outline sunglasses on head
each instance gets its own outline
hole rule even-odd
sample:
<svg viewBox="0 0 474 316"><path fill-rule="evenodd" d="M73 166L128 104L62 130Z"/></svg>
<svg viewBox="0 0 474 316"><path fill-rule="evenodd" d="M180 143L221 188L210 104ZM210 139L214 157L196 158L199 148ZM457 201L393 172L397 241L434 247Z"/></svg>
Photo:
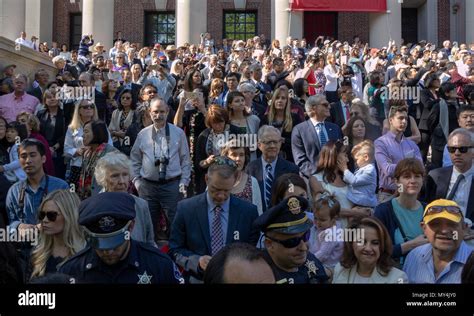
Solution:
<svg viewBox="0 0 474 316"><path fill-rule="evenodd" d="M289 239L285 240L280 240L272 238L267 235L264 236L269 239L282 245L283 247L288 248L294 248L300 245L301 241L306 242L309 240L310 234L310 230L307 230L302 236Z"/></svg>
<svg viewBox="0 0 474 316"><path fill-rule="evenodd" d="M458 215L461 214L462 216L462 213L459 207L455 206L431 206L427 211L424 216L440 213L444 211L446 211L452 214Z"/></svg>
<svg viewBox="0 0 474 316"><path fill-rule="evenodd" d="M40 221L44 220L45 217L47 217L49 221L53 222L56 221L58 214L58 212L51 211L51 212L40 211L39 214L39 219Z"/></svg>
<svg viewBox="0 0 474 316"><path fill-rule="evenodd" d="M474 146L462 146L458 147L448 146L447 149L449 153L455 153L457 149L458 151L459 149L460 153L467 153L469 149L474 147Z"/></svg>

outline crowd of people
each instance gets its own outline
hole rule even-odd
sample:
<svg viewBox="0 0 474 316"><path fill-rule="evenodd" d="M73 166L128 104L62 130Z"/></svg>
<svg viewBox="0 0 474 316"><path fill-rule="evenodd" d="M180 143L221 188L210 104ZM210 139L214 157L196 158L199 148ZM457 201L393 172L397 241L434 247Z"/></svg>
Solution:
<svg viewBox="0 0 474 316"><path fill-rule="evenodd" d="M246 41L225 39L219 47L209 33L202 34L201 43L145 47L127 41L119 34L108 52L89 35L83 35L77 51L53 42L51 49L22 32L16 43L49 55L58 73L52 78L45 69L36 69L33 83L12 64L4 67L0 95L0 228L19 238L16 243L0 242L0 283L47 282L75 279L80 283L450 283L473 282L474 165L474 45L444 42L442 48L423 41L399 46L391 40L385 48L371 48L355 35L351 43L320 37L310 46L304 39L288 38L284 45L259 35Z"/></svg>

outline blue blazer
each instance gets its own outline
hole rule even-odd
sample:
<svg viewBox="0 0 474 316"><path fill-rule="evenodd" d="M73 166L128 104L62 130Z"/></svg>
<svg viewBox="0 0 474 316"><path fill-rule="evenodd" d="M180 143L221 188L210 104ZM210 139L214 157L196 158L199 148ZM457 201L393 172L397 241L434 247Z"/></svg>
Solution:
<svg viewBox="0 0 474 316"><path fill-rule="evenodd" d="M261 195L264 202L264 186L263 171L262 158L257 159L252 161L248 164L247 169L247 173L257 179L260 189ZM288 173L292 173L299 174L299 168L294 164L280 157L278 157L275 168L274 176L274 180L272 186L272 190L279 176ZM261 203L263 204L263 211L266 211L266 207L265 203Z"/></svg>
<svg viewBox="0 0 474 316"><path fill-rule="evenodd" d="M173 222L171 228L169 244L170 249L169 254L178 265L194 276L200 279L202 278L202 272L199 266L199 257L206 255L211 255L211 241L208 214L208 206L205 192L188 199L180 201L177 206L177 211ZM256 245L259 237L259 232L253 228L253 222L258 216L258 211L256 206L231 195L230 202L228 224L226 240L226 244L237 242L243 242Z"/></svg>
<svg viewBox="0 0 474 316"><path fill-rule="evenodd" d="M318 157L321 150L320 142L314 126L311 120L308 120L295 126L293 130L291 138L293 158L296 164L299 168L302 174L308 176L308 177L316 172ZM324 123L328 136L329 140L335 140L342 139L342 133L340 128L335 124L326 121Z"/></svg>

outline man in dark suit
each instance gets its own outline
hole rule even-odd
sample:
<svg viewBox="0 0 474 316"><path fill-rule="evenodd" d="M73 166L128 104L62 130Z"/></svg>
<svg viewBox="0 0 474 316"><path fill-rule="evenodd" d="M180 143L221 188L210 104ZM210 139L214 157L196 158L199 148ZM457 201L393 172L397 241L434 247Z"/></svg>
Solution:
<svg viewBox="0 0 474 316"><path fill-rule="evenodd" d="M49 74L43 69L39 69L35 74L35 80L33 84L33 88L29 91L28 90L28 94L35 96L40 102L41 103L43 103L43 94L46 89L49 82Z"/></svg>
<svg viewBox="0 0 474 316"><path fill-rule="evenodd" d="M429 172L425 186L425 199L428 203L438 199L446 199L456 201L467 218L474 222L474 167L473 163L474 157L474 133L465 129L460 128L455 130L449 135L448 144L448 150L454 166L434 169Z"/></svg>
<svg viewBox="0 0 474 316"><path fill-rule="evenodd" d="M337 125L341 128L349 121L350 117L350 109L352 100L354 96L352 89L352 87L349 82L349 85L343 85L339 88L339 92L340 100L337 102L331 103L330 111L331 115L328 121L333 123Z"/></svg>
<svg viewBox="0 0 474 316"><path fill-rule="evenodd" d="M258 147L262 154L261 158L251 161L247 167L248 174L256 178L259 184L262 198L263 198L263 211L269 208L271 199L271 193L278 177L286 173L292 173L299 174L299 170L296 165L283 159L279 155L283 139L279 130L273 126L265 125L259 129L258 136Z"/></svg>
<svg viewBox="0 0 474 316"><path fill-rule="evenodd" d="M326 144L328 140L337 140L342 138L342 133L340 127L333 123L324 121L330 116L330 106L324 95L316 95L309 97L304 108L310 119L295 126L293 130L291 139L293 156L296 164L299 168L301 173L308 177L316 172L318 157L322 147Z"/></svg>
<svg viewBox="0 0 474 316"><path fill-rule="evenodd" d="M223 157L217 157L210 167L205 177L208 188L207 192L179 202L174 220L171 229L169 244L170 249L169 254L177 264L185 270L185 274L190 277L191 283L197 283L201 280L211 258L225 245L236 242L245 242L256 246L259 236L258 230L252 228L252 223L258 216L257 207L247 202L230 195L236 180L237 165L230 159Z"/></svg>
<svg viewBox="0 0 474 316"><path fill-rule="evenodd" d="M124 69L121 71L121 75L123 79L124 80L122 84L118 89L115 95L115 98L117 102L119 101L119 97L124 90L131 90L132 92L133 100L138 100L139 98L140 91L142 87L142 85L136 84L132 82L132 74L130 70L128 69Z"/></svg>

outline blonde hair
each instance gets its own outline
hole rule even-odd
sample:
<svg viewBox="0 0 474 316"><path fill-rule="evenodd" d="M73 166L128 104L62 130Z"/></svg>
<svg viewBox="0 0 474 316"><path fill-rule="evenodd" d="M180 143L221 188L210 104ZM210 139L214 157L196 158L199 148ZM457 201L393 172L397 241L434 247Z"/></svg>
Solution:
<svg viewBox="0 0 474 316"><path fill-rule="evenodd" d="M38 118L34 115L28 112L24 111L23 111L17 115L16 120L18 121L19 118L23 116L26 116L27 120L27 124L30 128L32 132L34 132L38 133L40 130L40 122Z"/></svg>
<svg viewBox="0 0 474 316"><path fill-rule="evenodd" d="M81 103L85 101L90 101L88 100L79 100L75 102L75 107L74 112L69 128L74 131L78 130L85 122L83 122L80 116L79 110ZM96 108L94 101L94 114L92 120L98 120L98 116L97 107Z"/></svg>
<svg viewBox="0 0 474 316"><path fill-rule="evenodd" d="M291 114L291 101L289 95L289 93L286 87L287 86L281 86L275 90L273 94L272 98L268 111L268 123L271 125L274 121L276 114L276 110L274 105L277 97L278 97L279 93L283 91L286 95L287 99L287 103L285 108L285 112L284 114L285 116L283 124L283 130L286 132L291 132L293 128L293 122Z"/></svg>
<svg viewBox="0 0 474 316"><path fill-rule="evenodd" d="M369 160L372 161L374 160L374 145L372 141L370 140L365 140L360 143L354 146L351 152L351 153L354 157L358 154L366 154L369 156Z"/></svg>
<svg viewBox="0 0 474 316"><path fill-rule="evenodd" d="M40 211L43 209L46 202L53 201L57 206L62 216L64 216L64 228L61 234L64 244L68 250L68 254L60 264L61 265L70 257L84 248L86 244L83 232L78 223L78 218L79 216L78 209L80 201L76 194L67 190L56 190L48 195L41 204L38 210ZM34 249L32 253L31 260L33 271L31 277L42 277L45 273L47 260L52 256L52 254L54 243L54 237L50 235L46 235L41 231L39 235L39 240L38 244Z"/></svg>

